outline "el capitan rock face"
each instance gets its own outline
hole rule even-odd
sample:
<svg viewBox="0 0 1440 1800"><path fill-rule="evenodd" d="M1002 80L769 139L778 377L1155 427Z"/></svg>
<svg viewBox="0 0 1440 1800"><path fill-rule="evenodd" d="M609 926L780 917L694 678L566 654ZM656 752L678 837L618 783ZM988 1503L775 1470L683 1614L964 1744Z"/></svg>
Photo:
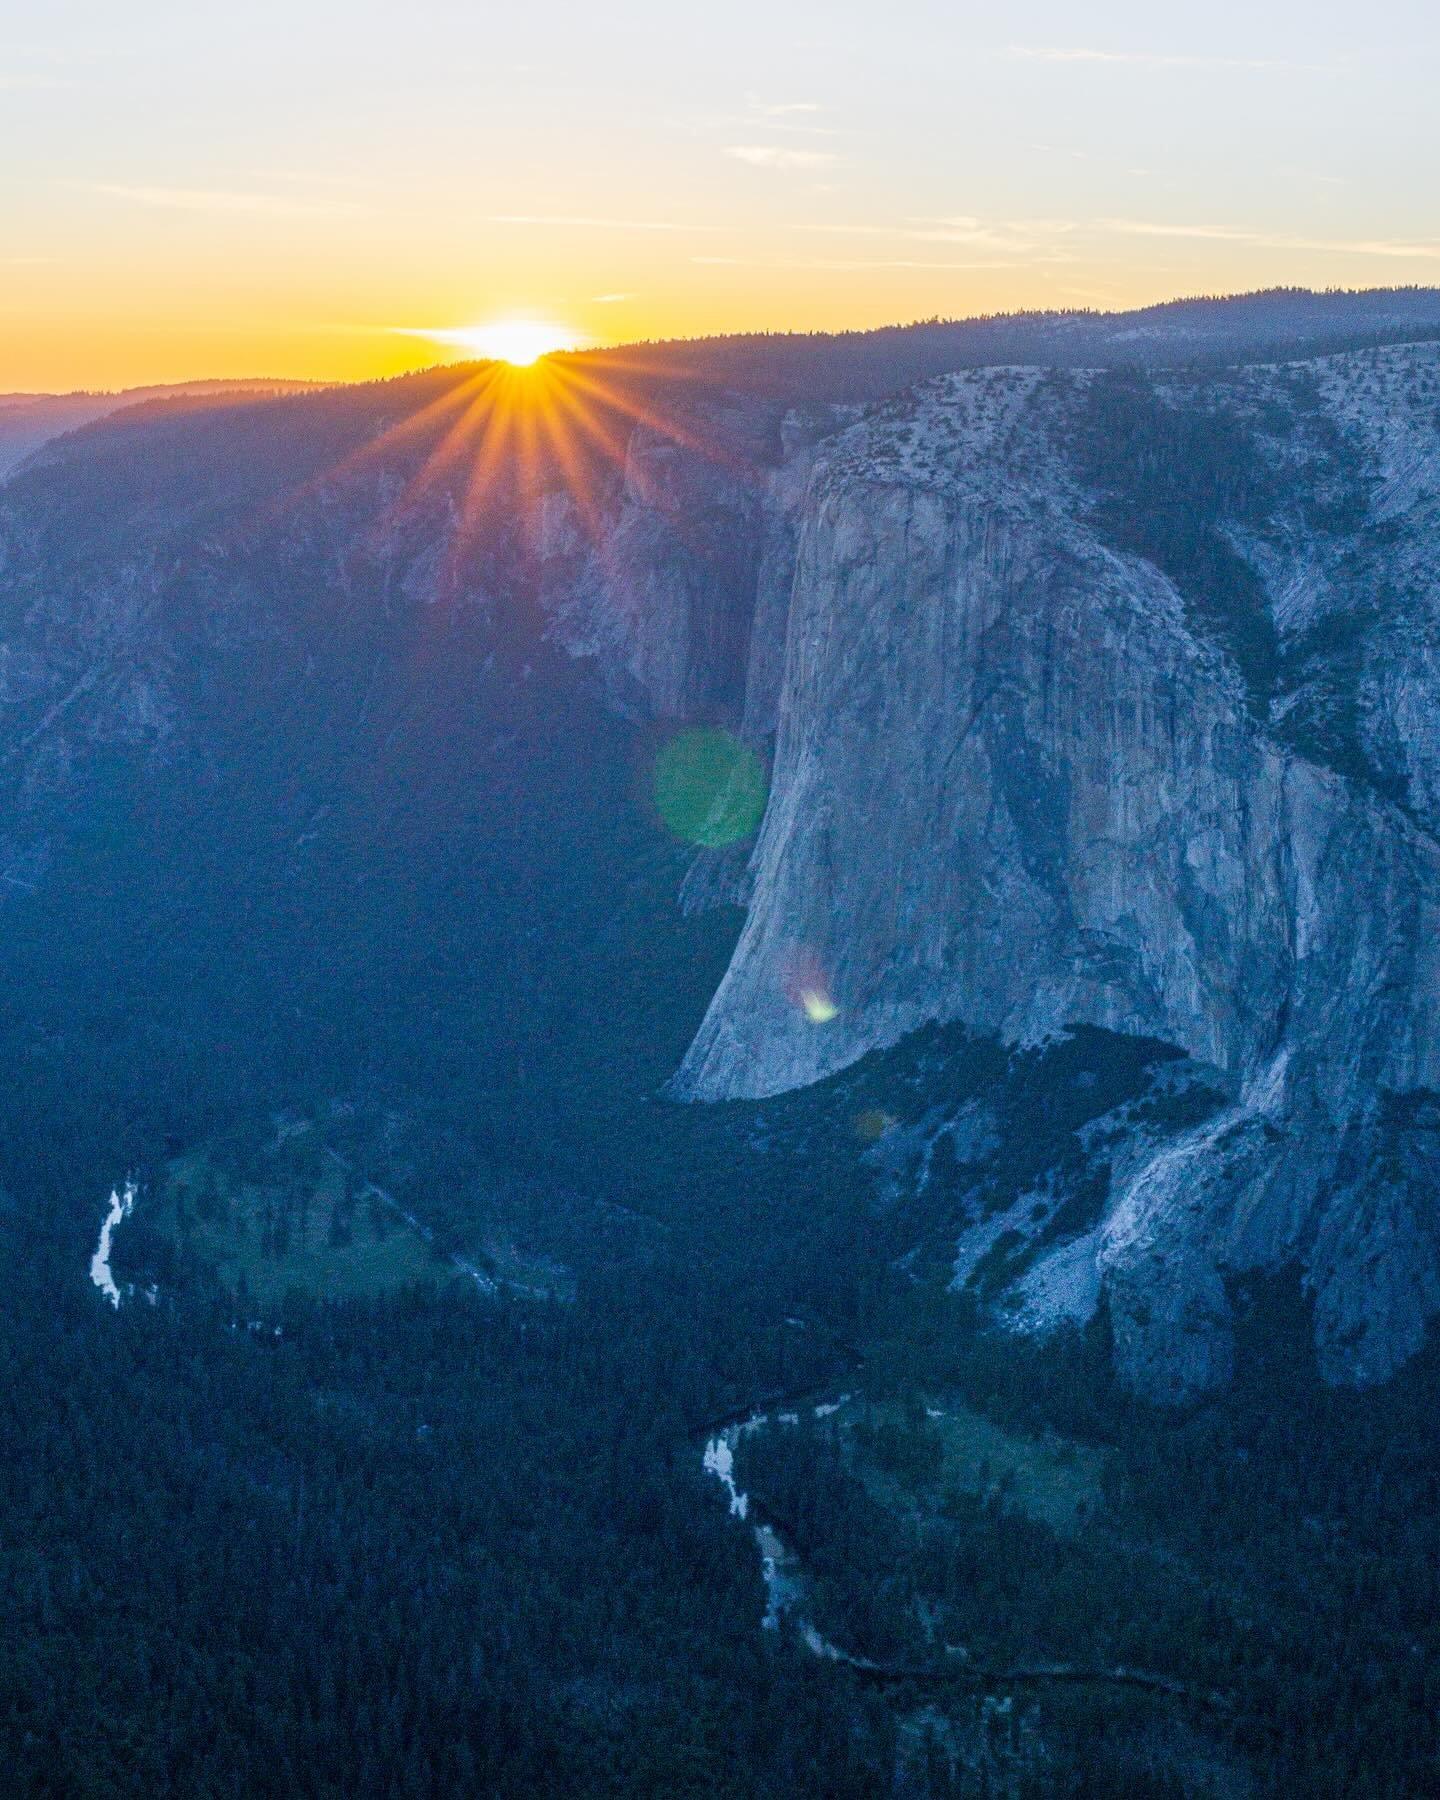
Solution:
<svg viewBox="0 0 1440 1800"><path fill-rule="evenodd" d="M1080 1021L1173 1042L1216 1071L1235 1101L1220 1123L1156 1148L1119 1180L1090 1252L1110 1297L1119 1353L1133 1380L1163 1395L1222 1380L1230 1367L1228 1276L1300 1259L1315 1293L1321 1364L1334 1376L1382 1378L1415 1349L1440 1296L1437 1220L1428 1175L1381 1176L1384 1097L1437 1086L1440 861L1423 787L1383 757L1396 709L1422 722L1404 755L1420 771L1433 751L1435 699L1399 670L1424 671L1437 598L1422 574L1440 476L1434 421L1435 356L1429 349L1322 367L1305 417L1289 419L1291 372L1260 371L1229 401L1242 418L1270 407L1254 453L1290 461L1257 536L1253 519L1216 525L1269 578L1290 557L1271 692L1259 696L1223 640L1154 563L1109 542L1073 448L1092 405L1087 377L1046 382L1029 370L948 377L836 440L811 483L797 555L770 808L752 859L750 913L732 964L674 1086L695 1100L766 1094L812 1081L932 1019L953 1019L1027 1043ZM1298 666L1311 692L1285 693L1284 631L1305 632L1294 590L1303 581L1343 613L1365 593L1372 616L1349 694L1311 652ZM1313 438L1360 496L1330 530L1306 528ZM1307 700L1358 715L1346 769L1327 743L1297 745L1284 720ZM821 971L838 1014L819 1027L792 1000L797 961ZM1436 1147L1424 1131L1407 1140L1423 1171L1436 1167ZM1399 477L1385 470L1383 446L1400 444ZM1177 382L1164 404L1197 403ZM1263 579L1251 591L1275 618ZM1396 564L1412 584L1399 604Z"/></svg>
<svg viewBox="0 0 1440 1800"><path fill-rule="evenodd" d="M277 869L310 858L400 746L428 769L448 727L435 696L522 682L562 650L625 720L718 721L774 752L769 809L749 857L712 857L684 898L746 901L740 941L670 1089L693 1102L768 1095L811 1083L935 1020L1031 1045L1080 1022L1165 1041L1186 1052L1222 1096L1211 1118L1180 1131L1134 1130L1115 1149L1105 1210L1076 1235L1036 1250L1016 1318L1082 1317L1106 1296L1122 1368L1146 1392L1170 1398L1225 1380L1232 1362L1232 1288L1249 1273L1298 1265L1313 1296L1320 1366L1333 1380L1381 1380L1416 1350L1440 1302L1440 966L1440 350L1425 343L1209 373L974 368L869 404L849 393L688 395L684 431L664 429L662 408L627 430L619 463L596 463L581 504L560 465L503 494L468 538L464 469L425 473L427 444L391 427L435 397L430 384L113 422L54 447L0 496L0 703L5 723L3 875L17 893L44 883L100 770L119 757L272 821ZM245 765L244 744L277 739L302 715L309 735L272 799ZM476 736L473 778L489 780L489 741Z"/></svg>

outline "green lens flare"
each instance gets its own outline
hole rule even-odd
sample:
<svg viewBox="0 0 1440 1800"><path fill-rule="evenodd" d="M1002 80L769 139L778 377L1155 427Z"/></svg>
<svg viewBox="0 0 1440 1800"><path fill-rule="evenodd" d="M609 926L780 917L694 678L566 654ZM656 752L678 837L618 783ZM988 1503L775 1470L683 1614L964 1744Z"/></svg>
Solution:
<svg viewBox="0 0 1440 1800"><path fill-rule="evenodd" d="M767 797L767 776L761 757L730 734L720 729L694 729L681 732L659 753L654 772L654 796L663 823L677 839L706 848L722 848L753 835L763 815Z"/></svg>

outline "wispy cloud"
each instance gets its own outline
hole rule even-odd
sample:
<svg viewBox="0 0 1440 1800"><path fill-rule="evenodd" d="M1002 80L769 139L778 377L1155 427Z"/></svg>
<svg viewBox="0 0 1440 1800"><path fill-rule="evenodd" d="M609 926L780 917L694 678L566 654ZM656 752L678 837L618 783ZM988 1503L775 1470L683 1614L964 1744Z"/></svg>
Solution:
<svg viewBox="0 0 1440 1800"><path fill-rule="evenodd" d="M988 220L970 215L949 215L935 218L914 218L887 224L863 222L800 225L798 230L810 234L962 247L1009 260L983 265L997 267L1073 262L1080 256L1082 243L1106 236L1235 244L1259 249L1398 259L1440 260L1440 240L1362 239L1323 238L1219 224L1160 221L1118 217L1086 218L1045 218ZM889 266L911 266L898 259Z"/></svg>
<svg viewBox="0 0 1440 1800"><path fill-rule="evenodd" d="M96 183L90 189L101 195L152 208L185 212L295 219L350 218L362 216L367 209L354 202L335 199L311 200L296 196L226 190Z"/></svg>
<svg viewBox="0 0 1440 1800"><path fill-rule="evenodd" d="M343 173L312 169L272 168L248 172L257 179L289 183L309 187L354 188L359 184L355 172Z"/></svg>
<svg viewBox="0 0 1440 1800"><path fill-rule="evenodd" d="M727 156L752 166L785 171L813 171L833 166L839 159L834 153L772 145L737 145L726 147L724 152Z"/></svg>
<svg viewBox="0 0 1440 1800"><path fill-rule="evenodd" d="M1051 144L1042 142L1032 142L1025 145L1026 149L1040 155L1062 158L1082 163L1102 166L1122 172L1128 176L1143 178L1150 177L1153 171L1147 167L1072 146Z"/></svg>
<svg viewBox="0 0 1440 1800"><path fill-rule="evenodd" d="M712 231L715 226L672 220L648 220L597 216L538 214L502 214L491 216L491 223L538 227L557 227L621 231L690 233Z"/></svg>
<svg viewBox="0 0 1440 1800"><path fill-rule="evenodd" d="M1118 218L1096 220L1099 229L1130 236L1232 243L1265 248L1402 259L1440 259L1440 241L1411 242L1383 239L1336 239L1314 238L1219 225L1155 222Z"/></svg>
<svg viewBox="0 0 1440 1800"><path fill-rule="evenodd" d="M815 115L825 110L820 103L809 101L764 102L754 96L749 96L746 101L751 110L759 116L777 119L799 115Z"/></svg>
<svg viewBox="0 0 1440 1800"><path fill-rule="evenodd" d="M933 218L915 218L892 224L853 223L809 224L801 227L805 232L839 236L854 236L966 247L1020 259L1030 259L1055 250L1055 240L1076 230L1074 221L1053 219L988 221L968 214Z"/></svg>
<svg viewBox="0 0 1440 1800"><path fill-rule="evenodd" d="M635 294L628 292L617 292L596 295L591 297L591 304L617 304L626 302L635 298Z"/></svg>
<svg viewBox="0 0 1440 1800"><path fill-rule="evenodd" d="M1056 64L1126 65L1148 68L1273 71L1336 72L1337 66L1281 59L1252 58L1136 50L1110 50L1087 47L1009 45L1002 53L1011 59Z"/></svg>
<svg viewBox="0 0 1440 1800"><path fill-rule="evenodd" d="M847 224L808 224L800 228L808 232L827 235L879 237L916 241L1021 248L1011 228L985 225L979 218L959 217L929 221L919 220L893 225Z"/></svg>
<svg viewBox="0 0 1440 1800"><path fill-rule="evenodd" d="M544 354L552 350L581 348L588 341L579 334L539 321L501 321L488 325L418 327L391 325L377 328L390 335L422 339L488 356L497 355L509 361L511 348L534 349L534 354ZM512 341L508 346L504 341L507 337Z"/></svg>
<svg viewBox="0 0 1440 1800"><path fill-rule="evenodd" d="M714 257L691 257L694 264L754 269L823 272L857 272L873 270L890 270L952 272L998 271L1013 268L1011 263L996 261L948 261L913 258L819 258L777 257L753 258Z"/></svg>
<svg viewBox="0 0 1440 1800"><path fill-rule="evenodd" d="M898 258L819 259L788 260L772 265L785 268L842 271L887 270L968 272L1008 270L1014 266L1008 261L946 261Z"/></svg>

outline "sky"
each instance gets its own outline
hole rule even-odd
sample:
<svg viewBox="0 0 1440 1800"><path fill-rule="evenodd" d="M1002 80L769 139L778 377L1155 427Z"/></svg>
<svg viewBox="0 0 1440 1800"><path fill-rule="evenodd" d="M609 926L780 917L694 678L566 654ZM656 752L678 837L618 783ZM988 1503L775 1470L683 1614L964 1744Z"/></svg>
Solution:
<svg viewBox="0 0 1440 1800"><path fill-rule="evenodd" d="M468 326L523 318L579 345L744 330L834 329L1019 308L1120 307L1191 294L1287 284L1358 287L1440 282L1440 8L1417 4L1218 0L1186 10L1120 0L1002 7L912 0L733 0L722 6L411 0L260 0L224 9L169 0L50 0L45 8L0 0L0 392L124 386L214 375L367 379L466 355Z"/></svg>

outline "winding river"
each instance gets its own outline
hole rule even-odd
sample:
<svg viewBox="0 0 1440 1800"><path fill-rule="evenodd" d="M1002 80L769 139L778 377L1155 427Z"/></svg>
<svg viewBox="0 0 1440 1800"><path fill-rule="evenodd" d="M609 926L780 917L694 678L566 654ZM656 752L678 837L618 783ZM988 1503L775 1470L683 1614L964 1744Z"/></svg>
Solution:
<svg viewBox="0 0 1440 1800"><path fill-rule="evenodd" d="M89 1270L91 1281L117 1310L121 1300L121 1292L114 1280L110 1265L113 1237L116 1228L133 1210L137 1190L134 1180L127 1180L122 1189L112 1189L108 1210L102 1224L97 1247L91 1258Z"/></svg>
<svg viewBox="0 0 1440 1800"><path fill-rule="evenodd" d="M762 1628L777 1630L782 1615L795 1610L805 1595L800 1559L772 1525L762 1520L750 1520L750 1498L736 1484L734 1462L736 1449L741 1440L770 1422L769 1414L757 1413L721 1428L707 1439L703 1454L703 1470L718 1480L728 1493L730 1514L751 1524L760 1557L767 1598ZM809 1620L797 1614L796 1623L801 1637L813 1654L837 1660L853 1660L823 1637ZM813 1417L828 1418L849 1401L848 1394L836 1400L813 1406ZM799 1414L793 1411L775 1415L778 1425L798 1424Z"/></svg>

